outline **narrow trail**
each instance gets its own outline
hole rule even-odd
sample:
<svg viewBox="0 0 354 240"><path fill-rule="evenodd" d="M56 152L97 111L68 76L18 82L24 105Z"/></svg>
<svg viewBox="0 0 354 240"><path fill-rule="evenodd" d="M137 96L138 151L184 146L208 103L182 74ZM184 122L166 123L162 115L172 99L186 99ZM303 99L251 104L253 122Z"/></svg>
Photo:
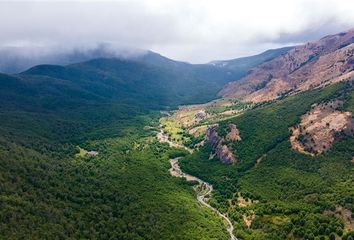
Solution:
<svg viewBox="0 0 354 240"><path fill-rule="evenodd" d="M234 227L231 221L227 216L228 215L223 214L209 204L208 200L211 196L213 189L212 185L196 177L189 174L183 172L180 168L178 160L180 158L172 158L174 159L169 159L171 166L169 170L170 174L175 177L182 177L189 181L194 181L199 183L193 188L197 193L197 200L204 206L210 209L223 219L227 224L227 230L230 235L230 240L238 240L233 233ZM164 142L168 143L172 147L180 147L185 149L191 153L193 150L182 145L171 141L168 138L168 136L164 135L162 128L157 134L157 137L160 142Z"/></svg>

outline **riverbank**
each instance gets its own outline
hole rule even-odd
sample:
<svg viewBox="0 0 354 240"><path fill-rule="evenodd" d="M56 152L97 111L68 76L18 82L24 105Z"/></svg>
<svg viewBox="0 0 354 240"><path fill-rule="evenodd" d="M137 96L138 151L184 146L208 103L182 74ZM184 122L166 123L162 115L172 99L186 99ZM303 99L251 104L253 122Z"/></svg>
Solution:
<svg viewBox="0 0 354 240"><path fill-rule="evenodd" d="M182 171L179 165L178 158L169 159L171 166L169 170L171 176L178 177L183 177L188 181L192 181L198 183L194 187L194 189L197 193L197 200L204 206L210 209L214 212L226 222L227 226L227 230L230 235L230 240L238 240L233 233L234 227L231 221L226 214L223 214L215 208L211 206L208 202L212 194L213 188L211 184L204 181L196 177ZM162 128L157 134L158 141L168 143L172 147L179 147L185 149L192 154L193 150L182 145L177 143L175 143L169 140L168 136L164 135Z"/></svg>

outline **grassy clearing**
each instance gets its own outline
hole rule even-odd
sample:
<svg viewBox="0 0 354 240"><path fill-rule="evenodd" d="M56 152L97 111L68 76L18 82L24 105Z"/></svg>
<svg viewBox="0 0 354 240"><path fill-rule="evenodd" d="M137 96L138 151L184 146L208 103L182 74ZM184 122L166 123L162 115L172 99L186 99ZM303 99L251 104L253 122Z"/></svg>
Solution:
<svg viewBox="0 0 354 240"><path fill-rule="evenodd" d="M88 151L78 146L77 147L79 151L79 152L75 154L75 157L85 157L87 155Z"/></svg>
<svg viewBox="0 0 354 240"><path fill-rule="evenodd" d="M160 124L164 125L163 129L165 133L169 136L170 140L171 140L178 143L183 143L187 140L189 139L184 136L185 131L182 127L181 124L176 121L172 118L164 118L160 120Z"/></svg>

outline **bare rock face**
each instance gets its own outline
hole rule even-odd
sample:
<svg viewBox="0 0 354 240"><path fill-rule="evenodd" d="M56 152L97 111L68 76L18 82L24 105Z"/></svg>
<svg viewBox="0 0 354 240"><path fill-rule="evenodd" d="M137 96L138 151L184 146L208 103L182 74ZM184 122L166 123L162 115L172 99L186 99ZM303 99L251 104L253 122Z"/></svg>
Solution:
<svg viewBox="0 0 354 240"><path fill-rule="evenodd" d="M206 118L206 114L205 110L201 110L195 114L194 119L197 120L202 120L205 116Z"/></svg>
<svg viewBox="0 0 354 240"><path fill-rule="evenodd" d="M226 140L231 141L241 141L241 139L239 131L236 126L235 124L229 124L228 126L230 130L230 131L226 136Z"/></svg>
<svg viewBox="0 0 354 240"><path fill-rule="evenodd" d="M209 127L206 133L205 140L212 148L215 152L215 153L222 163L227 164L232 164L236 163L236 159L233 153L229 147L225 144L223 144L225 140L223 137L219 136L217 132L218 126L217 124Z"/></svg>
<svg viewBox="0 0 354 240"><path fill-rule="evenodd" d="M224 139L218 135L217 130L219 126L217 125L219 124L214 124L216 125L211 125L208 129L206 133L206 140L209 145L214 149L215 148L221 143L222 143Z"/></svg>
<svg viewBox="0 0 354 240"><path fill-rule="evenodd" d="M260 102L273 100L285 94L290 94L307 90L313 88L317 88L347 79L354 76L354 30L325 37L318 41L295 47L284 54L270 61L264 63L250 70L246 76L238 81L231 82L224 87L219 93L220 96L231 98L238 98L253 102Z"/></svg>
<svg viewBox="0 0 354 240"><path fill-rule="evenodd" d="M354 136L354 121L350 112L343 112L336 110L339 106L343 104L341 101L336 100L325 104L314 105L310 112L302 116L300 124L292 129L292 135L290 139L293 149L306 154L317 155L327 151L330 149L335 141L340 139L341 134Z"/></svg>

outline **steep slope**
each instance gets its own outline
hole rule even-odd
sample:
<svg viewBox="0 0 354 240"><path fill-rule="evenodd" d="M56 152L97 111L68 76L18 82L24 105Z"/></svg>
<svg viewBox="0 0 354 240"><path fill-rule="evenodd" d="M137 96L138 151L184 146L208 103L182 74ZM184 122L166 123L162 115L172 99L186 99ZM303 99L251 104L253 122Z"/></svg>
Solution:
<svg viewBox="0 0 354 240"><path fill-rule="evenodd" d="M353 75L354 59L354 29L350 31L324 37L318 41L295 47L286 53L270 61L264 63L250 70L249 74L240 80L228 83L218 95L230 98L241 98L248 101L259 102L272 100L280 97L286 94L293 93L327 85L347 78Z"/></svg>

